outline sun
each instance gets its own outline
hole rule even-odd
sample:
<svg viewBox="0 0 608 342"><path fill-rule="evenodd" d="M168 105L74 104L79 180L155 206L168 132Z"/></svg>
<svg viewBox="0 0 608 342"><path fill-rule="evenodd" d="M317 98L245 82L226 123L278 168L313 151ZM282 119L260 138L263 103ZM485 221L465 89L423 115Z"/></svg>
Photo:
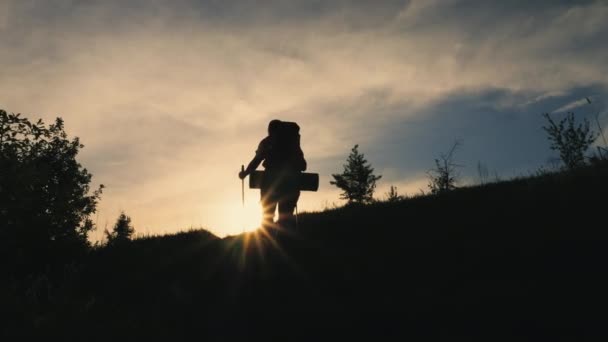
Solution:
<svg viewBox="0 0 608 342"><path fill-rule="evenodd" d="M240 201L236 203L231 203L225 206L224 214L225 226L227 230L229 230L230 234L239 234L245 232L254 231L260 227L262 218L262 208L260 204L259 197L249 196L245 201L245 205Z"/></svg>

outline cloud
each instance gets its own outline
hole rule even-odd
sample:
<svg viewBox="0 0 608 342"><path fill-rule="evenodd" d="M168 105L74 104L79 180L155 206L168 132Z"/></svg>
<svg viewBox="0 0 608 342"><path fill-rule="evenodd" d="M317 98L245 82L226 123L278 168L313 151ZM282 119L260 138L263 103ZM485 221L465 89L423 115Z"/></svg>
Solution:
<svg viewBox="0 0 608 342"><path fill-rule="evenodd" d="M302 196L303 209L316 209L337 199L337 191L327 186L331 172L338 172L350 148L358 142L378 170L401 170L389 181L402 185L419 180L435 154L444 151L457 136L464 136L469 162L480 157L505 173L532 165L544 149L526 149L526 144L539 143L538 121L523 119L574 100L570 95L592 84L601 95L606 84L608 48L599 42L608 31L608 5L601 1L561 2L549 1L493 3L482 1L336 1L329 2L307 1L229 2L207 1L62 1L50 3L43 1L5 1L0 9L0 42L4 48L0 56L0 104L4 109L50 120L55 116L63 116L70 134L79 135L86 146L81 157L96 181L107 185L99 215L112 217L125 208L136 224L157 232L200 223L213 227L220 236L233 230L222 225L220 209L239 202L239 181L234 177L241 164L250 160L269 120L275 118L297 121L302 128L302 144L312 170L320 172L324 186L319 193ZM525 132L514 143L511 132Z"/></svg>
<svg viewBox="0 0 608 342"><path fill-rule="evenodd" d="M568 94L565 91L561 90L559 91L551 91L540 95L523 104L525 106L531 105L538 102L545 100L550 98L564 96Z"/></svg>
<svg viewBox="0 0 608 342"><path fill-rule="evenodd" d="M572 109L580 107L588 104L588 102L586 98L582 98L584 99L579 99L562 106L557 109L553 111L553 113L557 113L571 111Z"/></svg>

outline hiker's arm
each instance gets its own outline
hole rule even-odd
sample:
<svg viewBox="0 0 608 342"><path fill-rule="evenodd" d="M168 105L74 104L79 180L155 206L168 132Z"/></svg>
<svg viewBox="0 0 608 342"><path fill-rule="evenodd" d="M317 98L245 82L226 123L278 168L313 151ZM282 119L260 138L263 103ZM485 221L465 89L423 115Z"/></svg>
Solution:
<svg viewBox="0 0 608 342"><path fill-rule="evenodd" d="M266 157L266 153L267 147L263 140L259 145L254 158L250 162L245 170L241 172L239 172L239 178L243 179L244 178L248 175L255 171L260 164L265 158Z"/></svg>
<svg viewBox="0 0 608 342"><path fill-rule="evenodd" d="M251 161L248 165L243 174L241 178L243 178L248 175L250 174L257 169L257 168L263 160L263 157L258 154L256 154L256 155Z"/></svg>

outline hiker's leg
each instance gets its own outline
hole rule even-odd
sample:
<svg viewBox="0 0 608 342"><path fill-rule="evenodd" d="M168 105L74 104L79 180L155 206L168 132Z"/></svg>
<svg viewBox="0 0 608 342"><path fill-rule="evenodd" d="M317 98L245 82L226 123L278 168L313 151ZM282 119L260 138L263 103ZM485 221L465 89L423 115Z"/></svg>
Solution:
<svg viewBox="0 0 608 342"><path fill-rule="evenodd" d="M274 219L275 211L277 206L277 202L272 193L269 189L261 189L261 202L263 214L262 221L262 228L267 231L271 231L274 227Z"/></svg>
<svg viewBox="0 0 608 342"><path fill-rule="evenodd" d="M291 191L283 195L279 201L279 225L283 228L289 230L295 230L295 220L294 211L298 200L300 195L300 191Z"/></svg>
<svg viewBox="0 0 608 342"><path fill-rule="evenodd" d="M277 202L264 202L262 203L263 207L263 210L262 227L268 231L274 228L275 224L274 223L274 219L275 211L277 206Z"/></svg>

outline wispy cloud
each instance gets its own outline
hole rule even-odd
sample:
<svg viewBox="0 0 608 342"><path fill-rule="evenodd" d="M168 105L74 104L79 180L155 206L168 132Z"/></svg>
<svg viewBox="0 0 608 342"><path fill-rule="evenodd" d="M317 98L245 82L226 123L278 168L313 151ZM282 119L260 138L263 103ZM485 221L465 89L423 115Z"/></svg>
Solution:
<svg viewBox="0 0 608 342"><path fill-rule="evenodd" d="M573 109L589 104L588 100L585 98L583 98L566 104L553 111L555 113L565 112L570 111Z"/></svg>

